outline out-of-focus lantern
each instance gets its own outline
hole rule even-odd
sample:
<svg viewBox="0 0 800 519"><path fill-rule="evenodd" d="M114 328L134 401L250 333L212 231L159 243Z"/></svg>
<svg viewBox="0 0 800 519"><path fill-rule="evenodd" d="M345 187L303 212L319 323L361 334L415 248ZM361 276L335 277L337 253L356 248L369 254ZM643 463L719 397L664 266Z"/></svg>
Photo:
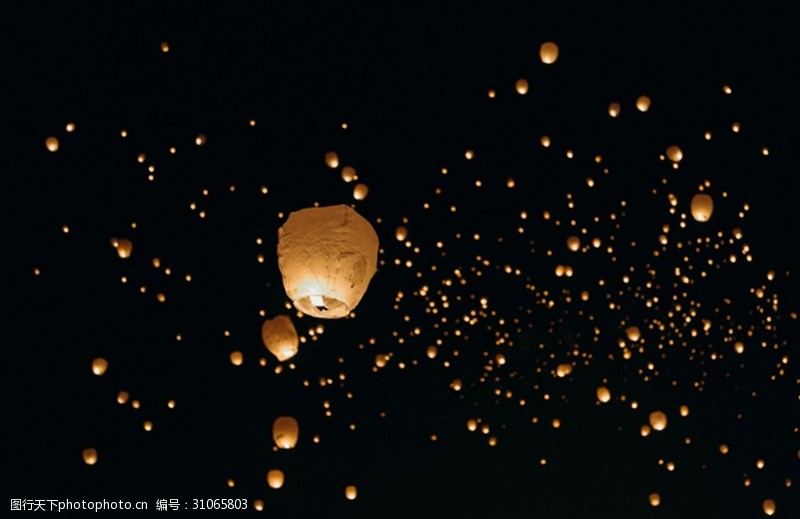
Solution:
<svg viewBox="0 0 800 519"><path fill-rule="evenodd" d="M364 200L367 196L369 190L367 185L363 183L359 183L354 186L353 195L354 199L359 201Z"/></svg>
<svg viewBox="0 0 800 519"><path fill-rule="evenodd" d="M555 62L558 58L559 50L558 46L553 42L544 42L540 47L540 57L541 61L545 64L551 64Z"/></svg>
<svg viewBox="0 0 800 519"><path fill-rule="evenodd" d="M45 143L46 147L50 152L54 152L58 151L59 147L59 142L57 138L51 136L46 139Z"/></svg>
<svg viewBox="0 0 800 519"><path fill-rule="evenodd" d="M633 325L626 328L626 335L629 341L636 342L640 340L641 336L640 329L636 326Z"/></svg>
<svg viewBox="0 0 800 519"><path fill-rule="evenodd" d="M774 500L770 499L765 499L762 504L763 511L766 515L771 516L775 514L776 508L776 504Z"/></svg>
<svg viewBox="0 0 800 519"><path fill-rule="evenodd" d="M299 430L299 425L295 418L286 416L280 416L273 423L273 427L272 431L274 443L281 449L290 449L294 448L298 440Z"/></svg>
<svg viewBox="0 0 800 519"><path fill-rule="evenodd" d="M651 99L647 96L643 95L638 98L636 102L636 106L639 111L644 113L648 111L651 104Z"/></svg>
<svg viewBox="0 0 800 519"><path fill-rule="evenodd" d="M106 371L108 366L108 361L104 358L98 357L93 360L92 365L92 371L95 375L99 376L103 375Z"/></svg>
<svg viewBox="0 0 800 519"><path fill-rule="evenodd" d="M112 246L116 249L119 257L124 259L130 257L132 251L133 245L131 241L127 239L120 239L112 238L111 242Z"/></svg>
<svg viewBox="0 0 800 519"><path fill-rule="evenodd" d="M345 495L346 499L351 500L355 500L357 496L357 487L354 485L348 485L345 489Z"/></svg>
<svg viewBox="0 0 800 519"><path fill-rule="evenodd" d="M608 111L609 115L613 118L617 118L619 114L621 109L620 104L616 102L613 102L609 104Z"/></svg>
<svg viewBox="0 0 800 519"><path fill-rule="evenodd" d="M518 79L515 85L516 90L518 94L523 95L527 94L529 87L528 81L526 79L522 78Z"/></svg>
<svg viewBox="0 0 800 519"><path fill-rule="evenodd" d="M566 363L562 363L557 366L556 373L559 378L562 378L570 374L571 374L573 368L572 364Z"/></svg>
<svg viewBox="0 0 800 519"><path fill-rule="evenodd" d="M281 361L287 360L291 358L297 353L299 345L299 340L294 326L290 318L284 314L271 319L266 320L262 326L262 340L267 349Z"/></svg>
<svg viewBox="0 0 800 519"><path fill-rule="evenodd" d="M650 414L649 419L650 424L653 429L657 431L661 431L665 429L667 425L667 416L663 412L659 411L655 411Z"/></svg>
<svg viewBox="0 0 800 519"><path fill-rule="evenodd" d="M359 303L377 269L378 237L372 225L349 206L338 205L315 208L309 208L291 213L278 234L278 265L282 275L285 291L297 309L308 315L321 318L339 318L347 316Z"/></svg>
<svg viewBox="0 0 800 519"><path fill-rule="evenodd" d="M274 489L279 489L283 486L284 482L284 472L278 469L274 469L268 471L266 478L269 486Z"/></svg>
<svg viewBox="0 0 800 519"><path fill-rule="evenodd" d="M406 227L402 226L398 226L396 229L395 234L396 239L401 242L406 240L408 233Z"/></svg>
<svg viewBox="0 0 800 519"><path fill-rule="evenodd" d="M656 492L654 492L649 495L649 501L651 506L656 507L660 505L661 501L660 494Z"/></svg>
<svg viewBox="0 0 800 519"><path fill-rule="evenodd" d="M325 163L329 168L334 169L338 167L339 163L339 159L337 153L333 151L331 151L325 154Z"/></svg>
<svg viewBox="0 0 800 519"><path fill-rule="evenodd" d="M676 145L672 145L667 148L666 153L667 158L673 162L676 163L681 161L683 157L683 153L680 147Z"/></svg>
<svg viewBox="0 0 800 519"><path fill-rule="evenodd" d="M567 240L567 248L571 251L575 252L579 250L580 248L580 238L576 236L572 235L574 236L570 236Z"/></svg>
<svg viewBox="0 0 800 519"><path fill-rule="evenodd" d="M355 180L356 175L356 171L353 167L345 166L341 172L341 176L344 181L349 183Z"/></svg>
<svg viewBox="0 0 800 519"><path fill-rule="evenodd" d="M699 222L707 222L710 218L713 212L713 200L710 195L702 193L698 193L691 199L691 212L694 219Z"/></svg>
<svg viewBox="0 0 800 519"><path fill-rule="evenodd" d="M597 399L602 403L606 403L610 401L611 395L609 389L604 386L597 387L596 393Z"/></svg>
<svg viewBox="0 0 800 519"><path fill-rule="evenodd" d="M95 465L98 459L98 454L96 448L88 448L83 450L82 454L84 462L88 465Z"/></svg>

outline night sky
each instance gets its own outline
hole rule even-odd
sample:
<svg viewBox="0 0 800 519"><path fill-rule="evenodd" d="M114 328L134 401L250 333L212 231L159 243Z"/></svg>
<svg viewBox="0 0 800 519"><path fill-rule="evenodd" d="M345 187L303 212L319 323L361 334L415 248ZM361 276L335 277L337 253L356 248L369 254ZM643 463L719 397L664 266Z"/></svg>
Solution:
<svg viewBox="0 0 800 519"><path fill-rule="evenodd" d="M797 150L796 54L800 47L789 8L713 6L550 6L537 2L495 3L217 2L12 2L0 5L3 65L0 194L2 253L3 506L11 499L138 500L176 499L188 510L196 499L243 499L269 517L730 517L764 517L771 499L775 517L800 518L800 374L798 367ZM372 224L380 239L378 270L358 307L345 319L315 319L295 311L283 287L276 253L278 230L293 210L348 203ZM280 314L290 316L301 339L298 355L282 363L263 346L261 323ZM299 422L299 440L293 449L276 449L271 424L282 415ZM696 221L689 203L701 191L715 201L709 221ZM558 44L558 59L545 65L538 52L545 41ZM266 473L283 470L283 488L269 488ZM134 244L129 258L119 256L119 239ZM108 361L103 375L92 373L96 357ZM82 452L96 448L97 463L85 464ZM352 195L360 182L370 189L362 201ZM668 419L662 431L652 421L657 411ZM355 501L344 497L347 485L358 487ZM636 108L641 95L650 99L646 112Z"/></svg>

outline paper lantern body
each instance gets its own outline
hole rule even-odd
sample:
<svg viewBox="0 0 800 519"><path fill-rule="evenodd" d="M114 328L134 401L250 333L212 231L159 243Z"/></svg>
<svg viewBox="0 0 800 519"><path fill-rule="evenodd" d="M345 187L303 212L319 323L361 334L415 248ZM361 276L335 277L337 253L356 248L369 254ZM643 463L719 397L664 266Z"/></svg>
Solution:
<svg viewBox="0 0 800 519"><path fill-rule="evenodd" d="M299 345L299 340L294 325L289 317L285 315L281 315L271 319L266 320L262 326L262 340L267 349L281 361L287 360L291 358L297 353Z"/></svg>
<svg viewBox="0 0 800 519"><path fill-rule="evenodd" d="M279 489L283 486L285 479L284 473L278 469L268 470L267 477L267 482L270 488Z"/></svg>
<svg viewBox="0 0 800 519"><path fill-rule="evenodd" d="M278 234L278 265L282 275L285 291L297 309L307 315L322 318L339 318L347 316L360 302L377 267L378 237L371 224L346 204L315 208L309 208L291 213Z"/></svg>
<svg viewBox="0 0 800 519"><path fill-rule="evenodd" d="M294 448L298 440L299 432L299 426L297 421L293 417L281 416L276 419L273 424L273 439L277 447L283 449L290 449Z"/></svg>
<svg viewBox="0 0 800 519"><path fill-rule="evenodd" d="M693 196L691 203L691 212L694 219L699 222L706 222L710 219L713 212L714 205L713 204L713 199L707 194L700 193Z"/></svg>
<svg viewBox="0 0 800 519"><path fill-rule="evenodd" d="M552 64L557 60L559 51L557 44L550 42L544 42L540 47L540 57L541 61L545 64Z"/></svg>

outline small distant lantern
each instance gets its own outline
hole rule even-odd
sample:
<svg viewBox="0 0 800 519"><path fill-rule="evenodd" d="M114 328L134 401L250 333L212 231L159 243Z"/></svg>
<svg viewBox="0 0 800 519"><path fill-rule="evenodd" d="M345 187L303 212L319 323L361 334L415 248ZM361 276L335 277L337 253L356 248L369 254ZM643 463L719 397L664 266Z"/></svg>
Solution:
<svg viewBox="0 0 800 519"><path fill-rule="evenodd" d="M356 177L356 171L353 167L349 166L342 167L341 176L344 181L348 183L353 181Z"/></svg>
<svg viewBox="0 0 800 519"><path fill-rule="evenodd" d="M515 85L516 90L518 94L523 95L527 94L529 87L528 81L526 79L522 78L518 79Z"/></svg>
<svg viewBox="0 0 800 519"><path fill-rule="evenodd" d="M667 148L666 153L668 159L675 163L677 163L681 161L683 157L683 153L680 147L676 145L672 145Z"/></svg>
<svg viewBox="0 0 800 519"><path fill-rule="evenodd" d="M638 342L641 338L641 334L640 330L637 326L633 325L626 328L626 335L629 341L634 342Z"/></svg>
<svg viewBox="0 0 800 519"><path fill-rule="evenodd" d="M572 364L566 363L562 363L557 366L556 373L557 377L562 378L571 374L573 368Z"/></svg>
<svg viewBox="0 0 800 519"><path fill-rule="evenodd" d="M85 464L90 465L95 465L98 459L98 454L96 448L88 448L83 450L82 454Z"/></svg>
<svg viewBox="0 0 800 519"><path fill-rule="evenodd" d="M285 291L297 309L307 315L320 318L339 318L347 316L359 303L377 269L378 236L370 223L349 206L338 205L315 208L308 208L291 213L278 234L278 265L282 275Z"/></svg>
<svg viewBox="0 0 800 519"><path fill-rule="evenodd" d="M653 429L657 431L661 431L665 429L667 425L667 415L660 411L655 411L650 414L649 419L650 424Z"/></svg>
<svg viewBox="0 0 800 519"><path fill-rule="evenodd" d="M354 485L348 485L345 489L345 495L346 499L351 500L355 500L357 496L357 487Z"/></svg>
<svg viewBox="0 0 800 519"><path fill-rule="evenodd" d="M45 143L46 147L50 152L54 152L58 151L59 147L59 142L57 138L51 136L46 139Z"/></svg>
<svg viewBox="0 0 800 519"><path fill-rule="evenodd" d="M329 168L334 169L338 167L339 161L338 155L335 151L331 151L325 154L325 163Z"/></svg>
<svg viewBox="0 0 800 519"><path fill-rule="evenodd" d="M540 57L541 61L545 64L551 64L555 62L558 58L559 50L558 46L553 42L544 42L540 47Z"/></svg>
<svg viewBox="0 0 800 519"><path fill-rule="evenodd" d="M596 393L597 399L602 403L606 403L610 401L611 396L610 392L608 388L604 386L597 387Z"/></svg>
<svg viewBox="0 0 800 519"><path fill-rule="evenodd" d="M230 362L235 366L241 366L243 362L243 353L240 351L236 350L236 351L231 352L229 356Z"/></svg>
<svg viewBox="0 0 800 519"><path fill-rule="evenodd" d="M270 488L275 489L279 489L283 486L284 482L284 472L278 469L268 470L267 477L267 482Z"/></svg>
<svg viewBox="0 0 800 519"><path fill-rule="evenodd" d="M710 195L702 193L698 193L691 199L691 212L694 219L699 222L707 222L710 218L713 212L713 200Z"/></svg>
<svg viewBox="0 0 800 519"><path fill-rule="evenodd" d="M651 100L647 95L643 95L637 98L636 105L637 109L641 112L647 112L649 109L651 104Z"/></svg>
<svg viewBox="0 0 800 519"><path fill-rule="evenodd" d="M92 365L92 371L95 375L99 376L103 375L106 371L108 367L108 361L104 358L98 357L93 360Z"/></svg>
<svg viewBox="0 0 800 519"><path fill-rule="evenodd" d="M396 239L401 242L406 240L408 234L407 229L407 228L403 226L399 226L396 228L395 235Z"/></svg>
<svg viewBox="0 0 800 519"><path fill-rule="evenodd" d="M281 362L290 359L297 353L299 345L299 339L294 326L290 318L285 315L280 315L274 318L266 320L262 326L262 341L269 351Z"/></svg>
<svg viewBox="0 0 800 519"><path fill-rule="evenodd" d="M611 117L614 118L618 117L620 113L621 109L621 107L619 103L615 102L611 102L609 105L608 112Z"/></svg>
<svg viewBox="0 0 800 519"><path fill-rule="evenodd" d="M114 238L111 242L112 246L116 249L119 257L125 259L130 257L132 251L133 245L131 241L127 239L118 239Z"/></svg>
<svg viewBox="0 0 800 519"><path fill-rule="evenodd" d="M363 183L359 183L354 186L353 195L354 199L359 201L364 200L367 196L369 190L367 185Z"/></svg>
<svg viewBox="0 0 800 519"><path fill-rule="evenodd" d="M575 252L579 250L580 248L580 238L576 236L572 235L574 236L570 236L567 240L567 248L571 251Z"/></svg>
<svg viewBox="0 0 800 519"><path fill-rule="evenodd" d="M276 419L273 423L273 427L272 431L274 443L281 449L290 449L294 448L298 440L299 432L299 426L297 421L294 417L282 416Z"/></svg>

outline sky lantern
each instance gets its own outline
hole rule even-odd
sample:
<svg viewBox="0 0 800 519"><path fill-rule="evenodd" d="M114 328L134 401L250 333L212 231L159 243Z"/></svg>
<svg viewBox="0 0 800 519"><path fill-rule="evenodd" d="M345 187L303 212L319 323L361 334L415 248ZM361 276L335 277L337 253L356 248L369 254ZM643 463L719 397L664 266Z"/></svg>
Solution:
<svg viewBox="0 0 800 519"><path fill-rule="evenodd" d="M702 193L698 193L691 199L691 212L694 219L699 222L707 222L711 217L713 210L713 200L710 195Z"/></svg>
<svg viewBox="0 0 800 519"><path fill-rule="evenodd" d="M518 94L523 95L527 94L529 88L529 84L527 80L523 78L516 80L515 88Z"/></svg>
<svg viewBox="0 0 800 519"><path fill-rule="evenodd" d="M339 163L339 159L337 153L333 151L331 151L325 154L325 163L329 168L334 169L338 167Z"/></svg>
<svg viewBox="0 0 800 519"><path fill-rule="evenodd" d="M647 112L649 109L651 104L651 100L647 95L643 95L637 98L636 105L637 109L641 112Z"/></svg>
<svg viewBox="0 0 800 519"><path fill-rule="evenodd" d="M347 316L359 303L377 269L378 236L370 223L349 206L338 205L315 208L308 208L291 213L278 234L278 264L282 275L285 291L297 309L307 315L320 318L339 318Z"/></svg>
<svg viewBox="0 0 800 519"><path fill-rule="evenodd" d="M281 449L290 449L294 448L298 440L299 432L299 426L297 421L295 418L287 416L280 416L273 423L273 427L272 431L274 443Z"/></svg>
<svg viewBox="0 0 800 519"><path fill-rule="evenodd" d="M50 152L54 152L58 151L59 147L59 142L57 138L52 136L46 139L45 143L46 147Z"/></svg>
<svg viewBox="0 0 800 519"><path fill-rule="evenodd" d="M98 357L93 360L92 365L92 371L95 375L99 376L103 375L106 371L108 366L108 361L104 358Z"/></svg>
<svg viewBox="0 0 800 519"><path fill-rule="evenodd" d="M567 248L571 251L575 252L579 250L580 248L580 238L576 236L572 235L574 236L570 236L567 240Z"/></svg>
<svg viewBox="0 0 800 519"><path fill-rule="evenodd" d="M408 235L407 228L403 226L398 226L396 229L395 234L395 238L399 241L405 241Z"/></svg>
<svg viewBox="0 0 800 519"><path fill-rule="evenodd" d="M348 485L345 489L345 495L346 499L351 500L355 500L357 496L357 487L354 485Z"/></svg>
<svg viewBox="0 0 800 519"><path fill-rule="evenodd" d="M667 158L673 162L677 163L681 161L683 157L683 153L680 147L676 145L672 145L667 148L666 153Z"/></svg>
<svg viewBox="0 0 800 519"><path fill-rule="evenodd" d="M762 504L763 511L766 515L771 516L775 514L776 510L776 505L774 500L770 499L765 499Z"/></svg>
<svg viewBox="0 0 800 519"><path fill-rule="evenodd" d="M649 501L651 506L656 507L660 505L661 501L660 494L656 492L654 492L649 495Z"/></svg>
<svg viewBox="0 0 800 519"><path fill-rule="evenodd" d="M369 190L367 185L363 183L359 183L354 186L353 195L354 199L359 201L364 200L367 196Z"/></svg>
<svg viewBox="0 0 800 519"><path fill-rule="evenodd" d="M279 489L283 486L284 482L284 472L278 469L274 469L268 471L266 476L269 487L273 489Z"/></svg>
<svg viewBox="0 0 800 519"><path fill-rule="evenodd" d="M620 104L616 102L612 102L609 104L608 111L610 117L614 118L618 117L620 112L621 108Z"/></svg>
<svg viewBox="0 0 800 519"><path fill-rule="evenodd" d="M344 181L348 183L353 181L356 177L356 171L353 167L349 166L342 167L341 176Z"/></svg>
<svg viewBox="0 0 800 519"><path fill-rule="evenodd" d="M125 259L130 257L132 251L133 245L131 241L127 239L119 239L113 238L111 241L112 246L116 249L119 257Z"/></svg>
<svg viewBox="0 0 800 519"><path fill-rule="evenodd" d="M294 326L290 318L285 315L279 315L272 319L266 320L262 326L262 341L269 351L280 361L284 361L290 359L297 353L299 345L299 340Z"/></svg>
<svg viewBox="0 0 800 519"><path fill-rule="evenodd" d="M551 64L555 62L558 58L559 50L558 46L553 42L544 42L540 47L540 57L541 61L545 64Z"/></svg>
<svg viewBox="0 0 800 519"><path fill-rule="evenodd" d="M88 465L95 465L98 459L98 454L96 448L87 448L82 451L83 461Z"/></svg>
<svg viewBox="0 0 800 519"><path fill-rule="evenodd" d="M606 403L610 401L611 396L610 392L608 388L604 386L597 387L596 393L597 399L602 403Z"/></svg>
<svg viewBox="0 0 800 519"><path fill-rule="evenodd" d="M626 328L626 335L629 341L634 342L638 342L641 338L641 334L640 330L637 326L633 325Z"/></svg>
<svg viewBox="0 0 800 519"><path fill-rule="evenodd" d="M650 414L649 419L650 424L653 429L657 431L661 431L665 429L667 425L667 418L666 414L660 411L655 411Z"/></svg>

